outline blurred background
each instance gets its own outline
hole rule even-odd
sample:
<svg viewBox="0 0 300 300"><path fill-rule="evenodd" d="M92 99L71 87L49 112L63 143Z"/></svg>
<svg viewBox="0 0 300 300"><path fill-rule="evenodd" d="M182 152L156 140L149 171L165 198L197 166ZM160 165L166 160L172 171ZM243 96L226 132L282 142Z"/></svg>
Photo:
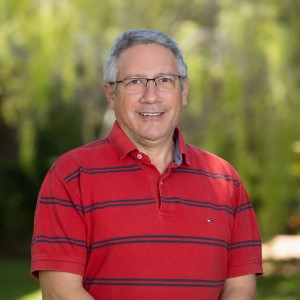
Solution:
<svg viewBox="0 0 300 300"><path fill-rule="evenodd" d="M112 121L107 106L102 85L102 69L104 60L115 38L125 30L135 28L156 29L170 34L181 46L189 69L190 79L189 105L183 112L180 126L188 142L212 152L228 160L239 173L249 193L256 211L263 238L265 275L258 279L258 299L300 299L300 149L300 1L296 0L167 0L161 1L145 0L141 1L127 0L1 0L0 5L0 246L0 299L41 299L37 281L29 276L31 234L37 194L45 174L56 158L66 151L105 136Z"/></svg>

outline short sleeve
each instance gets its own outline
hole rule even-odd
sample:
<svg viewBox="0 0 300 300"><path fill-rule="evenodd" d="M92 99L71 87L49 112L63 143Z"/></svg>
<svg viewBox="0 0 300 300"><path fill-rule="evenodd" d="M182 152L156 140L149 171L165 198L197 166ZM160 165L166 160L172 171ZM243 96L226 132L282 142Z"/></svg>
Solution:
<svg viewBox="0 0 300 300"><path fill-rule="evenodd" d="M263 273L262 269L261 238L258 224L254 210L248 195L242 182L236 173L236 184L232 192L232 203L234 210L234 220L231 232L231 245L228 260L229 261L228 266L227 278L235 277L250 274L255 274L259 275Z"/></svg>
<svg viewBox="0 0 300 300"><path fill-rule="evenodd" d="M32 245L32 256L31 273L34 277L38 277L38 271L45 270L51 270L67 272L78 274L83 276L85 268L87 256L86 224L80 199L80 191L78 181L74 180L70 183L63 174L71 173L72 168L57 162L51 170L47 173L39 193L36 207Z"/></svg>

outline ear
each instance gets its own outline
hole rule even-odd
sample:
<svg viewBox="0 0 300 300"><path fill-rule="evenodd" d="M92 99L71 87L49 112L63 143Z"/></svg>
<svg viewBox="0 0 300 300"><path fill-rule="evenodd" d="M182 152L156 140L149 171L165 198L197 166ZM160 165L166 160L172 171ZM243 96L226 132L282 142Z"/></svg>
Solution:
<svg viewBox="0 0 300 300"><path fill-rule="evenodd" d="M182 105L185 106L187 105L187 99L189 87L189 82L187 78L186 77L183 81L183 87L181 92L182 94Z"/></svg>
<svg viewBox="0 0 300 300"><path fill-rule="evenodd" d="M112 85L109 83L104 83L104 88L107 100L109 104L109 107L112 109L114 109L115 94L114 94Z"/></svg>

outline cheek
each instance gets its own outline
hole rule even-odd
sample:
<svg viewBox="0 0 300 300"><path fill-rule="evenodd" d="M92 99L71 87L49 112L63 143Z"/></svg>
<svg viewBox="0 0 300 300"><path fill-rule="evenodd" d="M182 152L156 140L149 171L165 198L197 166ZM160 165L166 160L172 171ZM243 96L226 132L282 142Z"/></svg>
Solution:
<svg viewBox="0 0 300 300"><path fill-rule="evenodd" d="M125 98L119 99L118 103L114 104L117 105L118 105L118 109L119 109L121 113L129 113L130 111L134 111L136 106L137 106L137 100L134 98L127 97Z"/></svg>
<svg viewBox="0 0 300 300"><path fill-rule="evenodd" d="M130 99L115 99L114 104L114 108L115 114L119 116L120 118L125 119L130 114L133 109L133 105L131 103Z"/></svg>

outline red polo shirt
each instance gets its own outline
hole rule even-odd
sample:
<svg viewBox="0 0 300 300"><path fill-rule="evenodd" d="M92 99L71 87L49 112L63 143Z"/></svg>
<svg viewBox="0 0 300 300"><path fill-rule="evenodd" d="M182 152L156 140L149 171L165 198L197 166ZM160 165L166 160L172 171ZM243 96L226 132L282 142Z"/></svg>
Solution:
<svg viewBox="0 0 300 300"><path fill-rule="evenodd" d="M255 273L262 274L261 242L255 214L244 187L234 169L223 159L185 143L180 131L176 128L176 151L173 162L163 175L159 173L146 154L139 152L116 123L108 137L68 152L58 159L47 175L41 188L37 203L32 248L32 275L37 276L39 270L54 270L75 273L83 276L83 284L86 290L97 299L152 299L187 299L219 299L226 278Z"/></svg>

